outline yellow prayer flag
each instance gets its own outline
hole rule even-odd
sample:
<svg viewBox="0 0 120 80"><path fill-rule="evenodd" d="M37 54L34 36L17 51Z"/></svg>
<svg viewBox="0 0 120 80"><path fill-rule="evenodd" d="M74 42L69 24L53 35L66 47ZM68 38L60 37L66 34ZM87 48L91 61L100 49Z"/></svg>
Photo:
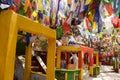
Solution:
<svg viewBox="0 0 120 80"><path fill-rule="evenodd" d="M91 3L92 3L93 0L86 0L85 5L87 5Z"/></svg>
<svg viewBox="0 0 120 80"><path fill-rule="evenodd" d="M82 0L78 0L81 2L82 2Z"/></svg>
<svg viewBox="0 0 120 80"><path fill-rule="evenodd" d="M38 0L38 10L42 10L41 11L43 10L43 6L41 0Z"/></svg>
<svg viewBox="0 0 120 80"><path fill-rule="evenodd" d="M33 17L37 17L37 12L34 11L32 14Z"/></svg>
<svg viewBox="0 0 120 80"><path fill-rule="evenodd" d="M24 8L24 12L27 12L27 10L30 5L30 0L26 0L25 3Z"/></svg>
<svg viewBox="0 0 120 80"><path fill-rule="evenodd" d="M96 30L97 24L96 22L92 22L93 24L93 30Z"/></svg>
<svg viewBox="0 0 120 80"><path fill-rule="evenodd" d="M67 0L69 5L70 3L71 5L71 0Z"/></svg>
<svg viewBox="0 0 120 80"><path fill-rule="evenodd" d="M89 17L88 17L90 21L93 21L95 12L94 8L93 10L89 11L88 13Z"/></svg>
<svg viewBox="0 0 120 80"><path fill-rule="evenodd" d="M100 38L103 38L102 32L100 32Z"/></svg>

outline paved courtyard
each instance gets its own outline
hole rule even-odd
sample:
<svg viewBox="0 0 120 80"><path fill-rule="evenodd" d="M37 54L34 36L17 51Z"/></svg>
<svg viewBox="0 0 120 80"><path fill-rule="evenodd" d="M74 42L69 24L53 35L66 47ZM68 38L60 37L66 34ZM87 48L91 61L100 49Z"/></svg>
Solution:
<svg viewBox="0 0 120 80"><path fill-rule="evenodd" d="M103 64L100 68L100 75L99 75L96 77L89 77L89 72L86 70L84 74L84 79L82 80L120 80L120 73L117 73L113 72L112 67L113 66L103 66Z"/></svg>

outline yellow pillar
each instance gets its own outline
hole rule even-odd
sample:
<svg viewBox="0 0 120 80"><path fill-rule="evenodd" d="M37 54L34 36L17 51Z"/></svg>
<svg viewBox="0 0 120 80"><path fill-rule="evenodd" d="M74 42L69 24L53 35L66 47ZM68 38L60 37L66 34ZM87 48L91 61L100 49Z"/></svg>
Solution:
<svg viewBox="0 0 120 80"><path fill-rule="evenodd" d="M17 30L18 28L16 26L16 19L17 19L15 14L13 15L11 11L4 11L0 12L0 80L13 80L14 70L15 56L16 46L17 34Z"/></svg>
<svg viewBox="0 0 120 80"><path fill-rule="evenodd" d="M67 73L65 73L65 80L68 80Z"/></svg>
<svg viewBox="0 0 120 80"><path fill-rule="evenodd" d="M30 80L31 72L31 63L32 51L31 42L28 47L26 47L25 62L25 69L24 76L24 80Z"/></svg>
<svg viewBox="0 0 120 80"><path fill-rule="evenodd" d="M97 52L96 55L96 66L99 66L99 57Z"/></svg>
<svg viewBox="0 0 120 80"><path fill-rule="evenodd" d="M60 64L61 66L60 62L61 64L61 50L57 50L57 67L56 68L60 69Z"/></svg>
<svg viewBox="0 0 120 80"><path fill-rule="evenodd" d="M83 73L83 68L80 68L80 72L79 77L80 80L83 80L83 75L84 71Z"/></svg>
<svg viewBox="0 0 120 80"><path fill-rule="evenodd" d="M90 66L90 76L93 76L93 66Z"/></svg>
<svg viewBox="0 0 120 80"><path fill-rule="evenodd" d="M47 74L46 79L47 80L54 80L55 76L55 60L56 46L56 39L48 39L48 47L47 60L47 71L46 76Z"/></svg>

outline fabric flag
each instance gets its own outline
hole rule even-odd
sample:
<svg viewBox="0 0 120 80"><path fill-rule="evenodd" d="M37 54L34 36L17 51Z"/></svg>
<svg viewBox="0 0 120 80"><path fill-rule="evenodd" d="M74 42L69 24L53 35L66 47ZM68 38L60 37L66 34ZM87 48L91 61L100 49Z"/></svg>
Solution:
<svg viewBox="0 0 120 80"><path fill-rule="evenodd" d="M13 4L13 0L0 0L0 2L11 5Z"/></svg>
<svg viewBox="0 0 120 80"><path fill-rule="evenodd" d="M105 18L110 15L108 12L107 8L105 6L101 0L101 2L99 7L99 11L101 18L101 19L103 22Z"/></svg>
<svg viewBox="0 0 120 80"><path fill-rule="evenodd" d="M96 31L97 23L96 22L91 23L94 24L92 26L94 31L95 29Z"/></svg>
<svg viewBox="0 0 120 80"><path fill-rule="evenodd" d="M94 1L92 0L86 0L85 5L88 5L92 3Z"/></svg>
<svg viewBox="0 0 120 80"><path fill-rule="evenodd" d="M100 33L102 29L102 22L101 17L99 17L98 28L98 33Z"/></svg>
<svg viewBox="0 0 120 80"><path fill-rule="evenodd" d="M114 11L112 7L112 4L104 3L104 5L107 10L109 14L110 15L114 14Z"/></svg>
<svg viewBox="0 0 120 80"><path fill-rule="evenodd" d="M56 14L56 18L55 23L57 26L58 22L58 15L60 3L60 0L58 0L58 6L57 9L58 7Z"/></svg>
<svg viewBox="0 0 120 80"><path fill-rule="evenodd" d="M119 3L120 1L118 0L114 0L114 11L117 12L119 8Z"/></svg>
<svg viewBox="0 0 120 80"><path fill-rule="evenodd" d="M71 4L72 3L71 0L67 0L68 4Z"/></svg>
<svg viewBox="0 0 120 80"><path fill-rule="evenodd" d="M71 9L71 11L75 12L76 8L78 4L78 2L74 0L72 0Z"/></svg>
<svg viewBox="0 0 120 80"><path fill-rule="evenodd" d="M20 7L20 0L14 0L15 5L18 7Z"/></svg>
<svg viewBox="0 0 120 80"><path fill-rule="evenodd" d="M29 10L28 13L28 18L30 18L31 20L32 16L32 10Z"/></svg>
<svg viewBox="0 0 120 80"><path fill-rule="evenodd" d="M42 12L43 8L42 1L40 0L38 0L38 10L41 10Z"/></svg>
<svg viewBox="0 0 120 80"><path fill-rule="evenodd" d="M114 27L114 28L118 28L119 20L119 18L120 17L116 16L112 18L111 21Z"/></svg>
<svg viewBox="0 0 120 80"><path fill-rule="evenodd" d="M104 13L106 9L105 9L103 4L101 0L101 2L99 8L98 12L99 10L99 12L98 25L98 33L100 33L102 29L102 18L104 15L103 11Z"/></svg>
<svg viewBox="0 0 120 80"><path fill-rule="evenodd" d="M72 31L69 24L66 22L64 23L62 29L63 27L63 31L64 35L71 32Z"/></svg>
<svg viewBox="0 0 120 80"><path fill-rule="evenodd" d="M118 26L120 29L120 18L118 22Z"/></svg>
<svg viewBox="0 0 120 80"><path fill-rule="evenodd" d="M99 7L96 7L96 12L94 16L94 20L95 22L99 22L100 13L99 12Z"/></svg>
<svg viewBox="0 0 120 80"><path fill-rule="evenodd" d="M50 5L50 25L52 25L52 21L53 13L52 15L53 5L53 0L51 0Z"/></svg>
<svg viewBox="0 0 120 80"><path fill-rule="evenodd" d="M0 4L0 10L3 9L8 9L10 6L11 5L5 4Z"/></svg>
<svg viewBox="0 0 120 80"><path fill-rule="evenodd" d="M84 7L85 5L85 0L82 0L81 3L80 13L81 11L82 13L85 9Z"/></svg>
<svg viewBox="0 0 120 80"><path fill-rule="evenodd" d="M53 0L53 5L54 3L53 7L53 11L51 12L56 13L57 9L58 5L57 7L58 3L57 1L59 0Z"/></svg>
<svg viewBox="0 0 120 80"><path fill-rule="evenodd" d="M71 25L72 17L73 13L71 11L69 15L67 18L66 22L70 25Z"/></svg>
<svg viewBox="0 0 120 80"><path fill-rule="evenodd" d="M35 1L34 0L32 5L35 11L37 8L37 2Z"/></svg>
<svg viewBox="0 0 120 80"><path fill-rule="evenodd" d="M95 10L94 9L88 12L89 17L88 17L90 21L93 21L94 19Z"/></svg>
<svg viewBox="0 0 120 80"><path fill-rule="evenodd" d="M109 4L112 3L113 0L101 0L104 2Z"/></svg>
<svg viewBox="0 0 120 80"><path fill-rule="evenodd" d="M80 3L79 3L76 9L76 17L80 16L79 15L80 9Z"/></svg>
<svg viewBox="0 0 120 80"><path fill-rule="evenodd" d="M27 10L30 5L30 0L26 0L25 3L24 8L24 12L27 12Z"/></svg>
<svg viewBox="0 0 120 80"><path fill-rule="evenodd" d="M102 32L100 32L100 38L103 38Z"/></svg>
<svg viewBox="0 0 120 80"><path fill-rule="evenodd" d="M70 11L69 15L63 25L63 31L64 35L71 32L72 31L70 27L72 19L72 17L73 13L71 12Z"/></svg>
<svg viewBox="0 0 120 80"><path fill-rule="evenodd" d="M90 4L89 9L93 9L99 6L99 3L93 2L94 3Z"/></svg>
<svg viewBox="0 0 120 80"><path fill-rule="evenodd" d="M15 6L10 6L9 9L14 11L15 12L19 11L17 10L19 9Z"/></svg>
<svg viewBox="0 0 120 80"><path fill-rule="evenodd" d="M33 11L32 15L33 17L37 17L37 12Z"/></svg>
<svg viewBox="0 0 120 80"><path fill-rule="evenodd" d="M86 20L86 25L88 29L91 29L91 23L89 19L87 17Z"/></svg>

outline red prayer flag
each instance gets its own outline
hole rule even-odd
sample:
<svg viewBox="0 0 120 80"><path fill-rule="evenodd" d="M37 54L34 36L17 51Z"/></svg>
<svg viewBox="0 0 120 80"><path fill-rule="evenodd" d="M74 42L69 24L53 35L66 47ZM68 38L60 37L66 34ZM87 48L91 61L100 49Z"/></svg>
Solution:
<svg viewBox="0 0 120 80"><path fill-rule="evenodd" d="M114 28L118 28L119 23L119 19L118 16L116 16L111 19L111 20L114 27Z"/></svg>
<svg viewBox="0 0 120 80"><path fill-rule="evenodd" d="M63 27L63 31L64 35L71 32L72 31L69 24L66 22L64 23L62 29Z"/></svg>
<svg viewBox="0 0 120 80"><path fill-rule="evenodd" d="M112 4L104 3L104 5L107 10L110 16L111 15L115 12L114 11L112 7Z"/></svg>

